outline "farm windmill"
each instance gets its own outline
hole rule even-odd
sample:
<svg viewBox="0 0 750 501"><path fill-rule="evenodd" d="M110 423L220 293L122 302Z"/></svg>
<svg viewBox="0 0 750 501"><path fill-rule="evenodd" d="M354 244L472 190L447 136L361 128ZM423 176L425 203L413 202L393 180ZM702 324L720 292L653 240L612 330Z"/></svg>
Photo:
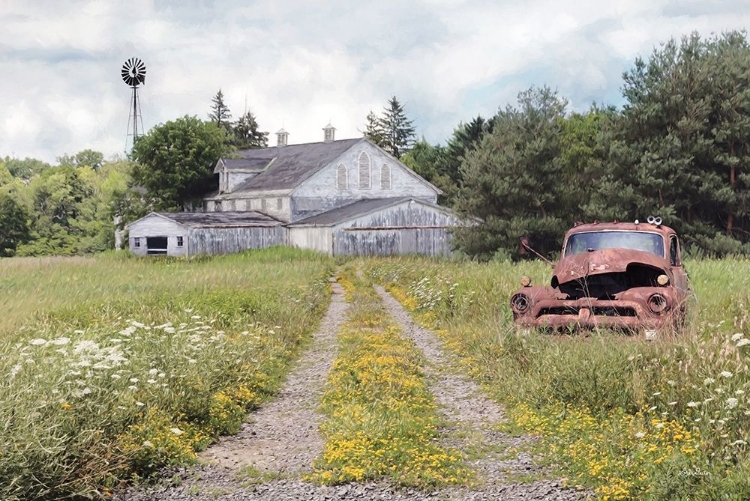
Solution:
<svg viewBox="0 0 750 501"><path fill-rule="evenodd" d="M122 65L121 75L124 82L131 87L132 91L126 140L126 151L128 151L128 139L132 136L131 147L138 135L143 133L143 125L138 94L138 86L145 83L146 67L144 63L138 58L130 58Z"/></svg>

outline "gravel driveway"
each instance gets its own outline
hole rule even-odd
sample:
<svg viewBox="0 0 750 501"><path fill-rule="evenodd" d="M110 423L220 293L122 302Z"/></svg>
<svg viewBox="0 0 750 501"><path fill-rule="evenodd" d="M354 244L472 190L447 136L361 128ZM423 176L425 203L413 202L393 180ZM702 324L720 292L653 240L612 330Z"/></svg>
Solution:
<svg viewBox="0 0 750 501"><path fill-rule="evenodd" d="M421 500L575 500L585 497L581 492L564 488L555 480L540 480L530 483L513 483L508 474L538 472L539 468L528 454L507 457L504 450L530 440L501 434L493 428L504 419L501 407L485 397L473 381L452 371L453 361L433 333L415 324L401 305L380 287L376 287L388 311L400 325L405 336L413 340L429 361L426 371L431 389L451 425L444 430L444 444L465 451L471 448L479 458L472 462L482 479L481 485L471 490L464 488L448 488L433 492L395 488L385 483L373 482L326 487L300 481L300 475L310 470L313 459L322 452L323 442L317 430L322 418L317 409L327 374L336 355L336 335L347 314L348 307L341 287L334 282L332 301L319 329L314 335L311 348L304 353L276 399L254 412L237 436L224 437L201 456L205 462L197 467L177 469L166 474L160 484L146 488L132 488L115 496L116 501L172 500L177 501L239 500L308 501L365 500L382 501Z"/></svg>

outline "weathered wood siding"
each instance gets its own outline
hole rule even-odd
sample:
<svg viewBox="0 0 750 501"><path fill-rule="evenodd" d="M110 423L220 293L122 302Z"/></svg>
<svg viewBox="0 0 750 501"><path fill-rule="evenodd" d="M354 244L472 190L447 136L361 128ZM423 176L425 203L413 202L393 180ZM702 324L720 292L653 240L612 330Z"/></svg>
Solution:
<svg viewBox="0 0 750 501"><path fill-rule="evenodd" d="M332 227L298 227L289 229L289 244L295 247L314 250L331 255L333 251L332 244Z"/></svg>
<svg viewBox="0 0 750 501"><path fill-rule="evenodd" d="M205 254L224 254L240 252L249 249L264 248L276 245L288 245L287 227L279 226L274 227L215 228L194 228L189 231L189 243L190 255Z"/></svg>
<svg viewBox="0 0 750 501"><path fill-rule="evenodd" d="M450 212L438 209L428 205L421 204L417 201L406 201L400 204L354 219L346 223L346 226L363 228L374 227L444 227L456 226L460 221Z"/></svg>
<svg viewBox="0 0 750 501"><path fill-rule="evenodd" d="M186 255L188 243L188 230L184 226L160 216L152 214L134 223L129 226L129 249L134 253L140 255L147 255L147 237L168 237L168 255L175 256ZM177 247L177 236L183 237L183 247ZM140 247L135 247L135 238L140 238Z"/></svg>
<svg viewBox="0 0 750 501"><path fill-rule="evenodd" d="M333 231L333 249L334 255L350 255L359 256L418 254L432 256L446 256L451 254L451 235L445 228L412 228L355 230L351 228L342 228Z"/></svg>
<svg viewBox="0 0 750 501"><path fill-rule="evenodd" d="M395 198L408 196L435 203L438 193L435 188L391 157L366 142L350 149L332 163L303 182L292 194L291 221L295 221L330 210L363 198ZM360 154L364 151L370 156L370 188L360 189L358 162ZM337 189L337 171L339 164L346 167L348 180L346 189ZM381 181L382 165L390 166L391 179L389 189L384 189Z"/></svg>
<svg viewBox="0 0 750 501"><path fill-rule="evenodd" d="M335 227L332 234L334 255L377 255L420 254L434 256L451 254L451 236L449 229L459 224L457 218L449 212L416 202L406 201L406 202L349 221Z"/></svg>

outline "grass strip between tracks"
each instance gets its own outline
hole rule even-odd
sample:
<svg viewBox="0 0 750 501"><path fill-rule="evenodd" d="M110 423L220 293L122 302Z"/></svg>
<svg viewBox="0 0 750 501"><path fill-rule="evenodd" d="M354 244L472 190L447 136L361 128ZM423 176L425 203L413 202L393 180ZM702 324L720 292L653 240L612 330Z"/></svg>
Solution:
<svg viewBox="0 0 750 501"><path fill-rule="evenodd" d="M388 478L398 485L430 488L448 484L465 484L471 480L473 473L465 466L460 452L442 447L438 443L440 419L435 402L427 387L421 366L425 361L413 343L403 338L371 286L353 275L349 269L344 271L340 279L352 304L350 316L339 334L340 351L328 378L322 404L326 420L320 428L326 441L323 454L316 462L312 480L327 484Z"/></svg>

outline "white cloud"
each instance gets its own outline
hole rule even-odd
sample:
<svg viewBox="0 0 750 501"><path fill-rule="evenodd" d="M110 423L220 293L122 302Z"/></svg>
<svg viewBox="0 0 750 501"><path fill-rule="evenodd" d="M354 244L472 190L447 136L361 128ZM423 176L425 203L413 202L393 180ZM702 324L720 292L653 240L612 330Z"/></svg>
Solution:
<svg viewBox="0 0 750 501"><path fill-rule="evenodd" d="M550 85L569 98L574 109L586 109L592 101L603 102L617 98L622 74L638 55L646 57L658 42L696 30L704 35L750 25L750 14L740 0L613 0L530 0L526 1L460 0L383 1L373 4L337 1L311 3L301 0L274 2L145 0L96 2L6 0L0 4L0 66L8 76L0 81L0 155L33 156L52 161L57 156L87 148L99 149L108 155L121 152L125 144L129 91L118 75L121 64L129 57L139 56L148 65L148 78L141 92L143 116L146 127L187 114L206 118L212 96L221 87L235 117L241 114L246 103L257 114L261 127L272 133L283 126L291 133L291 142L320 141L323 127L329 120L338 128L337 137L359 136L368 110L380 111L390 95L397 95L415 122L419 134L434 142L444 141L456 125L479 114L488 115L514 101L518 92L532 85Z"/></svg>

